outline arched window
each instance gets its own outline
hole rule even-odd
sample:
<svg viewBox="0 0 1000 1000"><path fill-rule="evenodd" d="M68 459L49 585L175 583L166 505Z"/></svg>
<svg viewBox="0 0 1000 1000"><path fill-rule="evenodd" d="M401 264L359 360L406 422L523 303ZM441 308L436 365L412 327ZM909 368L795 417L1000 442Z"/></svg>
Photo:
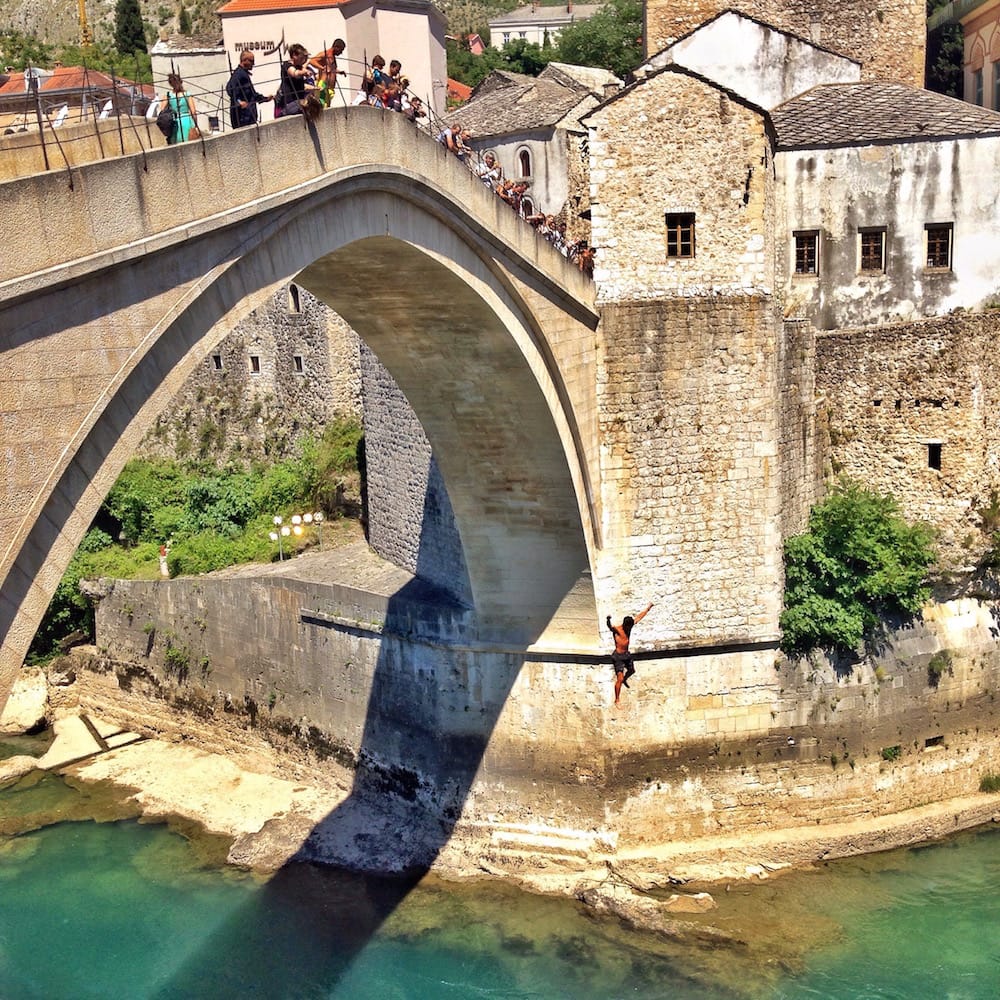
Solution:
<svg viewBox="0 0 1000 1000"><path fill-rule="evenodd" d="M529 198L522 198L521 205L521 212L524 217L527 217L534 214L534 208L533 201Z"/></svg>
<svg viewBox="0 0 1000 1000"><path fill-rule="evenodd" d="M518 162L520 170L520 176L526 178L531 176L531 156L530 151L526 148L522 147L518 153Z"/></svg>
<svg viewBox="0 0 1000 1000"><path fill-rule="evenodd" d="M297 314L301 312L301 307L299 291L298 287L294 284L290 284L288 290L288 313Z"/></svg>

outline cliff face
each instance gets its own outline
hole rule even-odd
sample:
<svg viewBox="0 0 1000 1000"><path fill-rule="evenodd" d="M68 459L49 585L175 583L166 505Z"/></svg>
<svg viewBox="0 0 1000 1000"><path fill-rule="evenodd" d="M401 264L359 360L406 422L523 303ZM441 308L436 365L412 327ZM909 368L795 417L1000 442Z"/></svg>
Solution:
<svg viewBox="0 0 1000 1000"><path fill-rule="evenodd" d="M47 43L56 47L79 43L80 33L77 4L63 0L0 0L0 30L12 30L35 36ZM176 33L180 4L166 4L156 0L140 0L143 21L147 28L147 40L150 44L158 38ZM101 42L109 41L113 38L116 0L86 0L87 19L94 40ZM211 0L184 0L191 22L193 34L216 33L221 37L221 23L216 11L219 5Z"/></svg>

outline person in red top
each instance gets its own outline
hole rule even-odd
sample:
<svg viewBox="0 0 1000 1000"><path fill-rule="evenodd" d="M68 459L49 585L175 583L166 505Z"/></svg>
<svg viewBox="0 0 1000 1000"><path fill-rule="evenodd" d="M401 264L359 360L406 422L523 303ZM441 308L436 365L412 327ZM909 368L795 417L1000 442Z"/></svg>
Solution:
<svg viewBox="0 0 1000 1000"><path fill-rule="evenodd" d="M633 661L629 648L631 631L635 624L642 620L654 606L651 602L645 609L634 617L628 615L624 618L621 626L612 625L611 616L607 616L607 625L614 637L615 649L612 655L612 664L615 674L615 705L619 704L621 688L623 684L628 687L628 678L635 673Z"/></svg>

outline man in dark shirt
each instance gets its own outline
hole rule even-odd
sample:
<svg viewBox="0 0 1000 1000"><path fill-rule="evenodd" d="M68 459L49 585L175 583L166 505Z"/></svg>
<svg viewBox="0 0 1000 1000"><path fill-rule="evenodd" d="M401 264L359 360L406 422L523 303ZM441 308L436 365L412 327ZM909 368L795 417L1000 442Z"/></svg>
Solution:
<svg viewBox="0 0 1000 1000"><path fill-rule="evenodd" d="M274 99L256 91L250 75L254 65L255 58L252 52L244 50L241 54L239 63L226 86L226 91L231 101L230 118L233 129L255 124L258 119L256 105Z"/></svg>

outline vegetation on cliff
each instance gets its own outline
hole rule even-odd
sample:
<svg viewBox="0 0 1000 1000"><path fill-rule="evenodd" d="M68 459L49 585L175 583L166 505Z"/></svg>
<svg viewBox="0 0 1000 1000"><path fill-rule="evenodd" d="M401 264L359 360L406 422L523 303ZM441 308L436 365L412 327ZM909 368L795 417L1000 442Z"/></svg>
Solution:
<svg viewBox="0 0 1000 1000"><path fill-rule="evenodd" d="M344 489L357 493L362 435L359 423L351 417L328 423L321 438L302 437L295 456L266 466L217 468L211 465L183 464L171 459L132 459L113 486L57 588L29 652L29 660L43 660L57 652L59 642L75 630L93 636L93 613L88 600L80 591L80 580L101 577L144 579L159 578L159 546L169 544L168 565L172 576L208 572L244 562L271 562L278 557L278 546L270 539L274 517L316 511L329 515L340 511ZM286 554L301 545L314 544L317 538L291 536L283 542Z"/></svg>
<svg viewBox="0 0 1000 1000"><path fill-rule="evenodd" d="M845 478L836 484L826 499L811 510L807 532L785 541L785 609L780 617L783 650L792 653L820 647L853 650L869 631L887 615L915 615L929 596L927 573L934 562L933 531L927 524L908 524L901 515L897 502L892 497L874 493Z"/></svg>

